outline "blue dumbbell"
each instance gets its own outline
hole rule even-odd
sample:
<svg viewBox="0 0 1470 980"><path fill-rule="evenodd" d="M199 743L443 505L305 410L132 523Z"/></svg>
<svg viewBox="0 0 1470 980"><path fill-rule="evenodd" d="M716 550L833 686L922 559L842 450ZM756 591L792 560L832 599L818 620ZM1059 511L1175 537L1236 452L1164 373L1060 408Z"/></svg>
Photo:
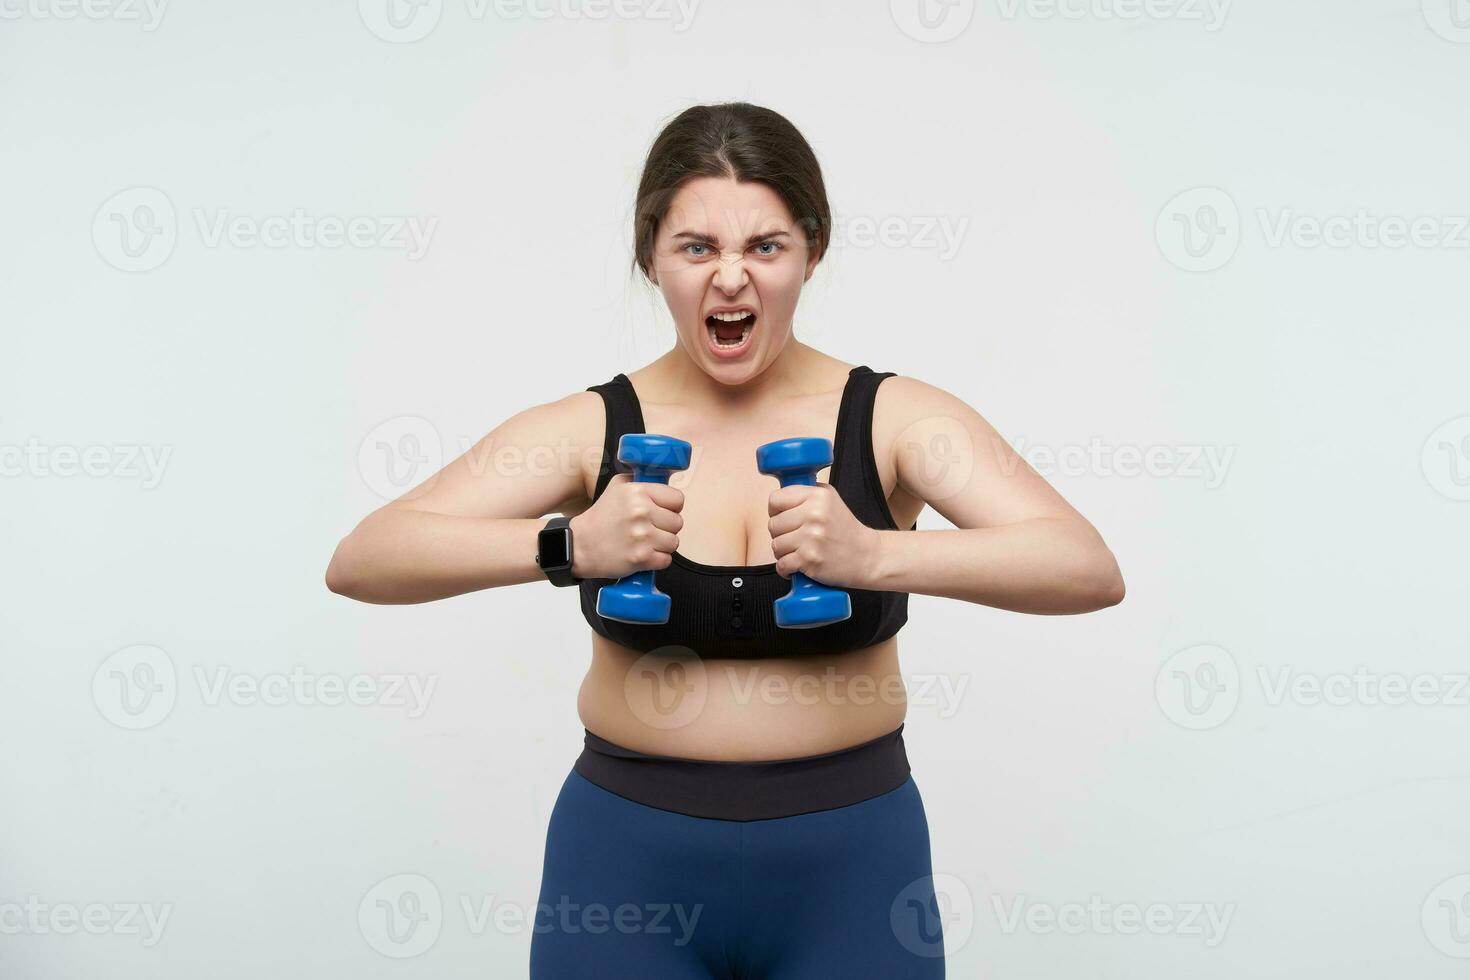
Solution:
<svg viewBox="0 0 1470 980"><path fill-rule="evenodd" d="M848 592L819 584L799 571L791 576L792 586L788 594L773 602L777 626L787 628L811 628L842 621L851 616L851 604ZM762 445L755 452L759 472L776 476L782 487L793 485L816 485L815 473L832 462L832 445L828 439L812 437L780 440Z"/></svg>
<svg viewBox="0 0 1470 980"><path fill-rule="evenodd" d="M630 574L599 590L596 612L605 619L637 624L661 624L668 622L671 606L670 597L656 588L653 569L645 569ZM643 433L626 433L619 438L618 460L633 467L633 482L651 482L667 484L671 473L689 468L691 454L690 443L673 437Z"/></svg>

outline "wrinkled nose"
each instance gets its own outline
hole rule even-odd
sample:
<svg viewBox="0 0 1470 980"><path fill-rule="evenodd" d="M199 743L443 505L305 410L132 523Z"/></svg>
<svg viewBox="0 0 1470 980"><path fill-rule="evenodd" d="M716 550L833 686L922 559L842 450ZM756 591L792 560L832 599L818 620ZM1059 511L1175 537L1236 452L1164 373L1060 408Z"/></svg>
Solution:
<svg viewBox="0 0 1470 980"><path fill-rule="evenodd" d="M740 253L721 253L715 272L715 285L727 293L734 293L744 286L747 280L747 276L744 264L744 255Z"/></svg>

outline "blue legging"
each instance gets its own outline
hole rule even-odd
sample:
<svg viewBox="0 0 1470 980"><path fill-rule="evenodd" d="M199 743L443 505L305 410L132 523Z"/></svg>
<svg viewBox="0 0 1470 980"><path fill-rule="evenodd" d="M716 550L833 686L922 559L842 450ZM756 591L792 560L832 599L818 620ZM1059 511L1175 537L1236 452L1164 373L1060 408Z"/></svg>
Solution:
<svg viewBox="0 0 1470 980"><path fill-rule="evenodd" d="M911 777L896 789L853 805L781 818L739 821L695 817L644 805L606 791L573 770L563 784L550 819L530 959L531 980L825 980L829 978L881 978L885 980L935 980L944 976L942 936L933 888L927 823L920 795Z"/></svg>

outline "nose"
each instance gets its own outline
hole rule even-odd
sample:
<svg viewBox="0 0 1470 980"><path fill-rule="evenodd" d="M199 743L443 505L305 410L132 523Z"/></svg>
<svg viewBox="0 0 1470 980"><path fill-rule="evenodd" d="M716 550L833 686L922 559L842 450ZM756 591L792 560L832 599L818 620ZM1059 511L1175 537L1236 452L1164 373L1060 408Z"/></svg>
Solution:
<svg viewBox="0 0 1470 980"><path fill-rule="evenodd" d="M748 278L744 263L744 253L734 253L722 252L714 274L716 287L729 294L733 294L739 291L747 282Z"/></svg>

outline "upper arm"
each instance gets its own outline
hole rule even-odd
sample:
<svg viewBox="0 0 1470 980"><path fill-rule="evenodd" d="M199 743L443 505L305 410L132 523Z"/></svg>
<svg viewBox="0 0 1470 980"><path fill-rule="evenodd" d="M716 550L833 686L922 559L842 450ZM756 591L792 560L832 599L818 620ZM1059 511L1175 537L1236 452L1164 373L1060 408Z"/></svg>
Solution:
<svg viewBox="0 0 1470 980"><path fill-rule="evenodd" d="M603 400L596 391L579 391L552 402L533 406L506 419L460 456L384 508L410 509L450 515L491 518L535 518L554 512L578 509L587 502L587 470L595 474L601 461L604 415Z"/></svg>
<svg viewBox="0 0 1470 980"><path fill-rule="evenodd" d="M1082 518L1001 436L975 409L946 391L916 379L899 375L886 380L878 389L886 428L894 434L888 444L898 485L961 528L989 527L1046 517Z"/></svg>

